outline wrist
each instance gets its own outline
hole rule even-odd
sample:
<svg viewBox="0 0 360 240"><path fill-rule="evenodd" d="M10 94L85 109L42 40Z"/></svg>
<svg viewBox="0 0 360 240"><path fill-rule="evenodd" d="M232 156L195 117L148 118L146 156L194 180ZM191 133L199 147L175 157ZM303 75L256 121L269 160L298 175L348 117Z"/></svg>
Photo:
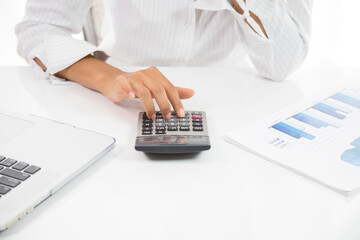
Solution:
<svg viewBox="0 0 360 240"><path fill-rule="evenodd" d="M114 67L113 68L115 69L110 69L103 71L98 72L94 80L95 83L98 87L98 91L108 98L112 99L111 98L111 97L116 90L116 79L121 76L125 74L125 72L121 71L121 70Z"/></svg>
<svg viewBox="0 0 360 240"><path fill-rule="evenodd" d="M88 88L92 89L101 93L111 100L116 91L116 78L127 73L122 71L121 70L110 65L101 60L95 58L89 55L80 60L56 75L78 83Z"/></svg>

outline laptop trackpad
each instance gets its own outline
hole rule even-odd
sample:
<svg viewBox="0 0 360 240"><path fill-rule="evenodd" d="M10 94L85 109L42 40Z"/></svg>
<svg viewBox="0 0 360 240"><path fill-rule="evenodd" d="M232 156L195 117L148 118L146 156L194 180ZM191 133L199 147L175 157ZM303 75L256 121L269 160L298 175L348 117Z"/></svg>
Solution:
<svg viewBox="0 0 360 240"><path fill-rule="evenodd" d="M31 122L20 119L2 114L0 114L0 145L1 145L5 143L35 124Z"/></svg>

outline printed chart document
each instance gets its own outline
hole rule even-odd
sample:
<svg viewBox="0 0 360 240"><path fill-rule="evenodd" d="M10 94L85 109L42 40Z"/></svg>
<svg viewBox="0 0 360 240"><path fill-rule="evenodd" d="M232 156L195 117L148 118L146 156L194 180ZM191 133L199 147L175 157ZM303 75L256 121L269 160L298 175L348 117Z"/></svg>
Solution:
<svg viewBox="0 0 360 240"><path fill-rule="evenodd" d="M349 195L360 189L360 89L350 88L344 88L309 103L303 103L240 129L233 131L228 134L230 142L262 157L331 188L345 195Z"/></svg>

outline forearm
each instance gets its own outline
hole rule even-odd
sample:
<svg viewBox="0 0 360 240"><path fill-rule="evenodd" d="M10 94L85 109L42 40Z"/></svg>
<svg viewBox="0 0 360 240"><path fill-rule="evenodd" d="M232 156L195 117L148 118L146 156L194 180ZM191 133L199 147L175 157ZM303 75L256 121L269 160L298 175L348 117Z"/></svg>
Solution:
<svg viewBox="0 0 360 240"><path fill-rule="evenodd" d="M58 72L55 75L78 83L88 88L92 89L101 93L114 102L119 102L125 99L130 98L138 97L142 102L149 118L155 119L155 107L152 98L155 98L165 119L171 118L171 104L179 117L183 117L185 112L180 99L185 99L190 97L194 94L194 90L173 86L169 80L155 67L152 67L135 72L125 72L89 55L88 55L65 69ZM46 72L46 66L40 60L35 58L34 61Z"/></svg>
<svg viewBox="0 0 360 240"><path fill-rule="evenodd" d="M114 79L116 76L120 75L124 72L90 55L83 58L67 68L55 74L55 76L59 77L76 82L86 87L99 92L105 95L107 90L111 84L110 83L110 79ZM44 70L42 71L46 71L46 67L39 59L35 58L34 61Z"/></svg>
<svg viewBox="0 0 360 240"><path fill-rule="evenodd" d="M76 82L86 87L94 90L106 95L109 89L108 88L112 86L111 82L118 76L125 73L119 69L112 66L90 55L88 55L80 60L69 67L55 74L56 76Z"/></svg>
<svg viewBox="0 0 360 240"><path fill-rule="evenodd" d="M262 76L275 80L283 80L303 62L308 48L311 19L310 21L312 1L288 0L287 4L280 0L275 1L255 0L246 0L246 6L244 0L234 0L234 7L237 12L233 11L239 27L238 35L253 64ZM244 7L239 9L236 3ZM248 9L248 14L244 11Z"/></svg>
<svg viewBox="0 0 360 240"><path fill-rule="evenodd" d="M282 28L274 39L264 41L262 40L256 39L256 36L250 35L245 36L244 47L256 69L261 76L277 81L282 81L286 78L299 67L305 58L307 50L307 45L308 39L304 39L297 30L295 23L291 20L289 16L285 16Z"/></svg>

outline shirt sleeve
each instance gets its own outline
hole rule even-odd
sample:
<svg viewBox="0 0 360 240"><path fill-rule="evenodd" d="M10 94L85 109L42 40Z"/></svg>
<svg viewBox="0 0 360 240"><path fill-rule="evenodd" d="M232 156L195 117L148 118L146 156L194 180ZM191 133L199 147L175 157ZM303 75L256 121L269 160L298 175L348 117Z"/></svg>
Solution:
<svg viewBox="0 0 360 240"><path fill-rule="evenodd" d="M68 67L85 56L98 50L96 46L84 41L74 39L71 34L81 33L85 17L92 4L92 0L64 0L60 1L56 0L28 0L26 6L24 19L16 26L15 30L18 40L17 51L27 62L35 68L36 72L42 72L41 68L35 63L34 58L38 58L47 68L45 75L50 78L56 73Z"/></svg>
<svg viewBox="0 0 360 240"><path fill-rule="evenodd" d="M244 45L244 47L256 69L263 76L273 80L280 81L284 79L302 64L307 53L310 38L311 26L311 16L312 0L276 0L272 1L268 0L247 0L245 9L249 10L255 14L260 20L268 36L268 38L262 33L260 28L254 20L249 15L247 11L242 15L231 9L236 21L235 29ZM247 18L249 23L256 31L256 32L243 20ZM240 3L244 4L243 0L237 0Z"/></svg>

